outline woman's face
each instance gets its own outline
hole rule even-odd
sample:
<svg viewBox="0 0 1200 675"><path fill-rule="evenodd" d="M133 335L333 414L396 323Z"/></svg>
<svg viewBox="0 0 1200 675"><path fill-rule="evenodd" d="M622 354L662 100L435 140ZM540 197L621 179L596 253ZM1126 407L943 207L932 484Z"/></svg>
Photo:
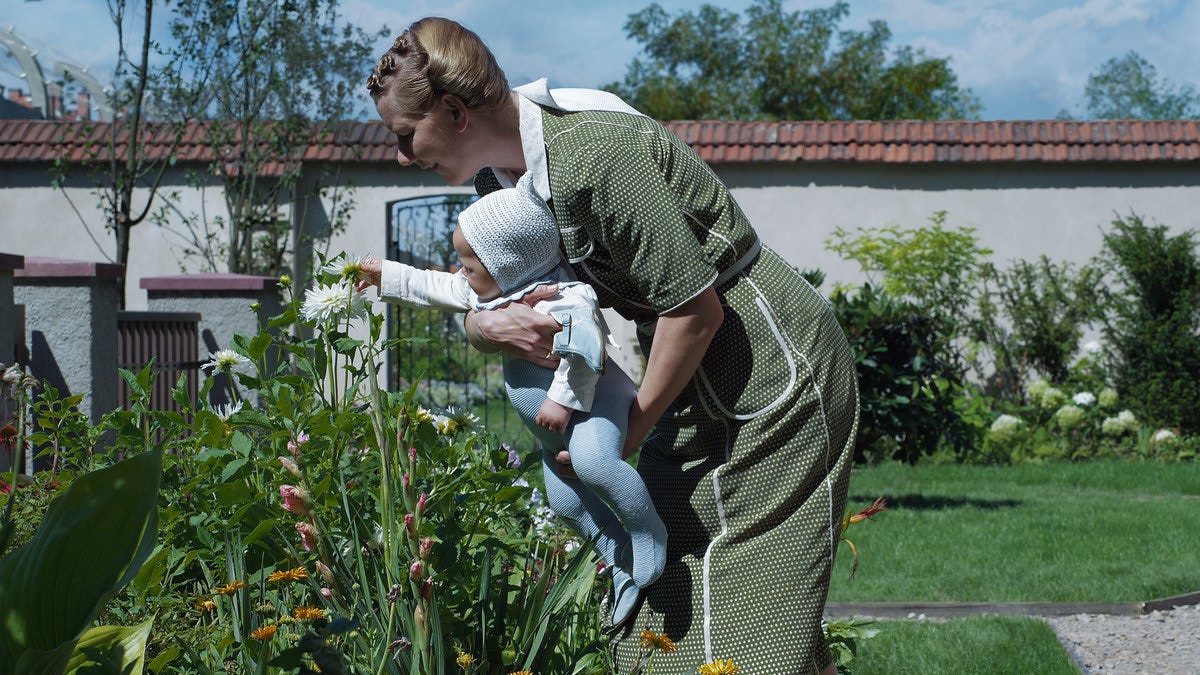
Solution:
<svg viewBox="0 0 1200 675"><path fill-rule="evenodd" d="M478 168L471 162L462 135L465 125L466 108L456 97L442 96L430 111L420 116L414 116L400 110L392 97L385 94L376 101L377 112L385 125L398 139L397 161L403 166L416 165L423 169L435 171L451 185L463 184L474 176Z"/></svg>

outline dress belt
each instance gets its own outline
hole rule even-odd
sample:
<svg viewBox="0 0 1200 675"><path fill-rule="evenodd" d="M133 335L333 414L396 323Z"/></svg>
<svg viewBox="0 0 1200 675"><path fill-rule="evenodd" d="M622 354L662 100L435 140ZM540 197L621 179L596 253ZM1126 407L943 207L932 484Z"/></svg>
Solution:
<svg viewBox="0 0 1200 675"><path fill-rule="evenodd" d="M713 284L714 288L719 287L742 273L758 256L761 251L762 245L760 238L756 238L749 250L728 268L719 274ZM654 334L657 318L642 322L638 322L637 327L638 332L648 336Z"/></svg>

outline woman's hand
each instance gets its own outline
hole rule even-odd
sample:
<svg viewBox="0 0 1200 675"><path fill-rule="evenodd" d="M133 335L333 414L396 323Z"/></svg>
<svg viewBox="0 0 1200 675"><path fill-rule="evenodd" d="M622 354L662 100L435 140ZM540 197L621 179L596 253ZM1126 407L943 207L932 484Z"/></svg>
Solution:
<svg viewBox="0 0 1200 675"><path fill-rule="evenodd" d="M544 367L556 368L560 358L550 353L553 343L553 336L561 330L561 325L551 316L535 310L531 307L539 301L557 294L557 285L540 286L521 300L493 310L468 313L466 320L468 339L481 352L494 352L500 350Z"/></svg>

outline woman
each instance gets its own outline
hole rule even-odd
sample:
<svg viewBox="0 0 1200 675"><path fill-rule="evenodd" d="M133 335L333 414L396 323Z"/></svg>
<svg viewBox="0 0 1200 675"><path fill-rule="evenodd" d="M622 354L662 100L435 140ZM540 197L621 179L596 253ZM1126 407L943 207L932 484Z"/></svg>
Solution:
<svg viewBox="0 0 1200 675"><path fill-rule="evenodd" d="M509 186L526 173L559 222L564 255L577 275L596 289L600 302L636 323L647 362L641 387L631 407L625 457L640 449L638 468L668 529L667 570L648 590L637 615L619 635L618 668L627 669L638 650L637 635L645 627L668 634L680 650L655 658L656 673L692 673L702 663L731 658L748 674L835 672L820 627L846 494L858 410L854 363L844 336L824 299L789 266L761 242L725 186L691 149L662 126L605 92L547 89L544 80L513 90L479 36L450 20L427 17L409 27L382 58L366 83L383 122L399 138L398 162L436 171L453 185L474 178L481 192ZM550 319L516 303L505 309L467 317L473 344L485 350L504 349L525 359L520 367L553 367L549 337L560 328Z"/></svg>

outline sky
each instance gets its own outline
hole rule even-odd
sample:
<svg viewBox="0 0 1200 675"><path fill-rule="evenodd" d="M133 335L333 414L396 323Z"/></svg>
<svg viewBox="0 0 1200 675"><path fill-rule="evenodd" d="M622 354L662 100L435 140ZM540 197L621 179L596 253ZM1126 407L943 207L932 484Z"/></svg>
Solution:
<svg viewBox="0 0 1200 675"><path fill-rule="evenodd" d="M1082 117L1086 78L1108 60L1135 50L1156 67L1160 76L1174 85L1200 86L1200 0L850 0L850 14L840 27L861 30L872 20L885 20L893 34L892 46L907 45L925 50L929 55L948 58L962 85L981 99L983 119L1048 119L1063 110ZM623 26L629 15L651 4L648 0L347 0L339 5L344 18L371 31L386 25L394 35L418 17L433 15L452 17L478 33L490 46L513 85L548 76L552 86L596 87L621 79L640 46L626 37ZM101 79L111 78L117 37L104 0L2 0L0 31L9 30L38 52L44 71L60 62L74 63ZM24 88L19 64L0 48L0 86ZM829 6L834 0L783 0L787 11ZM701 2L658 0L670 15L701 6ZM752 0L712 0L708 2L741 13ZM164 26L169 10L157 8L155 24ZM382 53L391 39L380 40L375 51Z"/></svg>

